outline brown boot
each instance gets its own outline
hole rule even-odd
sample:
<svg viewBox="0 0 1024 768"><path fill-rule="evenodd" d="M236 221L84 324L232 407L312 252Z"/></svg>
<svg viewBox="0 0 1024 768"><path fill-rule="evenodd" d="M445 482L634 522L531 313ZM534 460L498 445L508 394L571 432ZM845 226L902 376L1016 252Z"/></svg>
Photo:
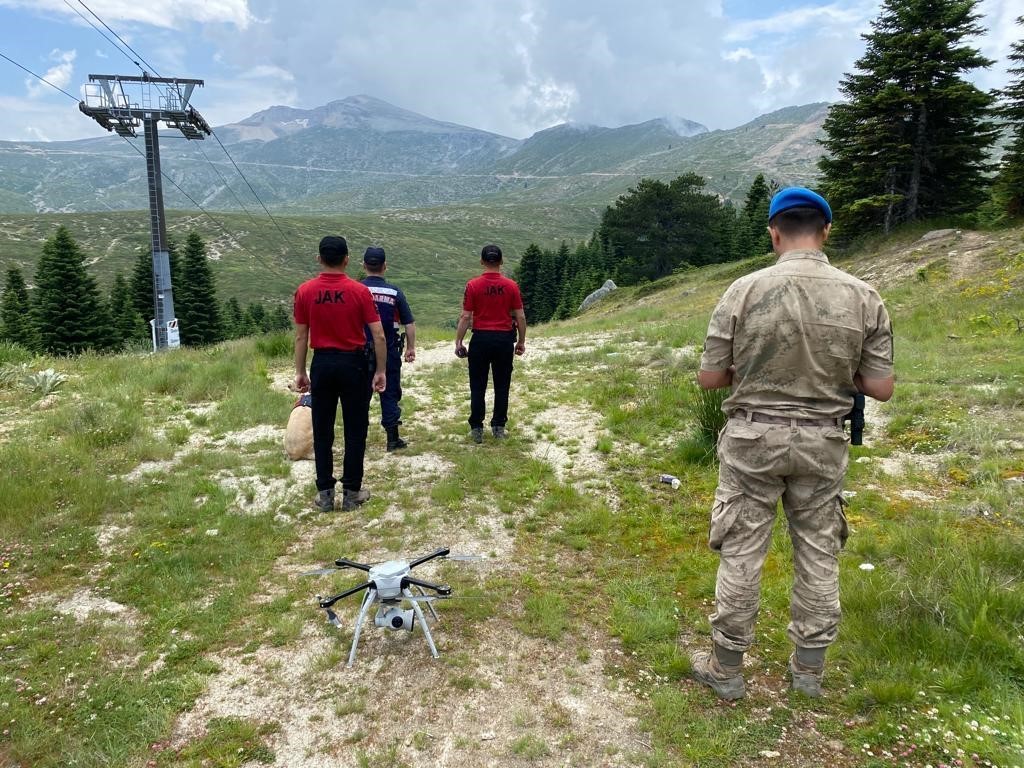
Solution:
<svg viewBox="0 0 1024 768"><path fill-rule="evenodd" d="M691 655L692 677L699 682L710 687L719 698L726 700L736 700L745 696L745 681L742 675L742 662L735 666L721 664L713 651L697 651Z"/></svg>

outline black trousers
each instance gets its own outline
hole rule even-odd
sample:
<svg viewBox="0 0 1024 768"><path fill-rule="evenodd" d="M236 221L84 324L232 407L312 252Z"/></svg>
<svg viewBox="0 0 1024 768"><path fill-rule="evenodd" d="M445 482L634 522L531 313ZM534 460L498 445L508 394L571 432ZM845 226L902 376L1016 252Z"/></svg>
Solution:
<svg viewBox="0 0 1024 768"><path fill-rule="evenodd" d="M485 396L489 373L493 371L494 389L494 411L490 422L490 426L505 426L507 421L509 393L513 368L515 341L515 333L511 331L474 331L469 346L468 359L471 401L471 410L469 420L470 428L479 428L483 426L485 411Z"/></svg>
<svg viewBox="0 0 1024 768"><path fill-rule="evenodd" d="M343 489L357 491L361 489L369 414L369 405L372 392L369 385L367 357L363 351L347 352L328 350L315 350L310 368L313 437L317 490L333 489L337 481L334 475L333 447L338 403L341 403L344 437L343 474L341 480Z"/></svg>

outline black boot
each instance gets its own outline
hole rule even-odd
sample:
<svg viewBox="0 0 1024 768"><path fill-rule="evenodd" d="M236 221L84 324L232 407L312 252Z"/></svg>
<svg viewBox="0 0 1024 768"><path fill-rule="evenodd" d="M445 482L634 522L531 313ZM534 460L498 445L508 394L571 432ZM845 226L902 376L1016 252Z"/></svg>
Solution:
<svg viewBox="0 0 1024 768"><path fill-rule="evenodd" d="M387 435L387 444L386 448L388 452L398 449L406 448L407 444L399 435L399 430L398 425L388 427L384 427Z"/></svg>

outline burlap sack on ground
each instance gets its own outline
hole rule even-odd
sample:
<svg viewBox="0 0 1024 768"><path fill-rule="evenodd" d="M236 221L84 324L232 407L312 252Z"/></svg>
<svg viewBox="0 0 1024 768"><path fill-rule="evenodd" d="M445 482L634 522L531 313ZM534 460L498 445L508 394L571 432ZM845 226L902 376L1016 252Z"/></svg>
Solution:
<svg viewBox="0 0 1024 768"><path fill-rule="evenodd" d="M309 395L305 394L295 403L289 417L284 438L284 445L287 456L294 461L313 458L313 440L311 400Z"/></svg>

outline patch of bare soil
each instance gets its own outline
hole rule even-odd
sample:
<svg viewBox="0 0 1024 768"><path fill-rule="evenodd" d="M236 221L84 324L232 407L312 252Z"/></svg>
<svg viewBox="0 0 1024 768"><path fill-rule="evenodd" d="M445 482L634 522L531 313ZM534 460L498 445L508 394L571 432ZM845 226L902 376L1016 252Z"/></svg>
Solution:
<svg viewBox="0 0 1024 768"><path fill-rule="evenodd" d="M996 241L986 233L948 229L929 232L917 241L902 249L886 254L880 254L867 265L855 267L849 271L878 289L890 287L913 278L917 271L935 262L943 261L948 265L950 278L956 280L971 276L986 268L982 256Z"/></svg>
<svg viewBox="0 0 1024 768"><path fill-rule="evenodd" d="M47 593L38 594L28 599L28 603L36 607L47 607L62 615L70 617L79 622L83 622L91 618L97 618L109 623L124 626L134 626L137 622L137 614L128 607L95 594L91 589L83 588L68 596L62 597Z"/></svg>
<svg viewBox="0 0 1024 768"><path fill-rule="evenodd" d="M194 452L202 449L228 447L244 447L263 441L271 441L283 446L284 427L264 424L236 432L228 433L215 441L206 430L194 429L183 447L177 451L170 460L142 462L120 478L128 482L134 483L150 475L168 474L184 458ZM155 432L159 437L168 428L174 424L173 420Z"/></svg>
<svg viewBox="0 0 1024 768"><path fill-rule="evenodd" d="M97 541L97 545L106 558L112 555L116 544L130 532L130 528L114 525L104 525L99 528L96 534Z"/></svg>
<svg viewBox="0 0 1024 768"><path fill-rule="evenodd" d="M915 454L907 452L898 452L888 457L879 457L874 460L885 474L897 477L905 475L910 471L924 471L936 474L944 462L949 460L953 454L944 452L933 454Z"/></svg>
<svg viewBox="0 0 1024 768"><path fill-rule="evenodd" d="M639 700L605 673L606 653L598 647L584 663L577 658L576 648L527 637L503 619L492 620L471 643L470 653L463 651L463 642L451 634L452 619L440 606L441 619L431 627L442 658L432 659L419 631L395 633L373 627L365 627L354 668L347 668L348 634L325 634L322 629L307 629L298 644L284 648L262 648L247 657L225 652L213 659L222 667L194 708L177 724L175 742L180 745L201 736L210 718L232 716L280 724L280 730L269 738L277 767L306 768L356 764L356 754L376 755L415 768L431 766L520 766L526 753L535 765L625 766L634 764L636 754L646 751L646 740L632 714ZM341 618L347 627L353 619L354 607Z"/></svg>
<svg viewBox="0 0 1024 768"><path fill-rule="evenodd" d="M560 482L571 484L581 490L585 481L606 476L607 468L604 458L595 448L596 439L601 433L600 418L596 413L579 408L560 405L546 410L534 418L534 425L555 425L555 432L540 432L531 449L532 455L539 460L550 464Z"/></svg>

